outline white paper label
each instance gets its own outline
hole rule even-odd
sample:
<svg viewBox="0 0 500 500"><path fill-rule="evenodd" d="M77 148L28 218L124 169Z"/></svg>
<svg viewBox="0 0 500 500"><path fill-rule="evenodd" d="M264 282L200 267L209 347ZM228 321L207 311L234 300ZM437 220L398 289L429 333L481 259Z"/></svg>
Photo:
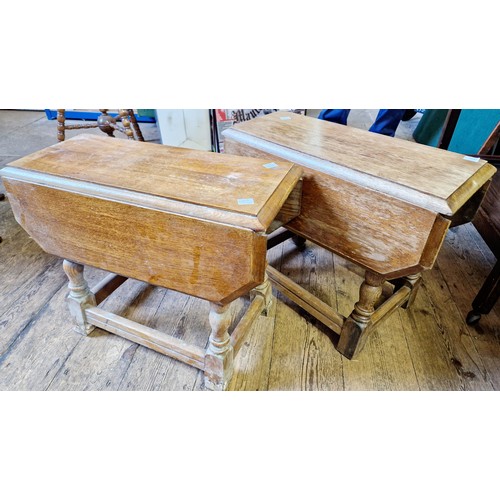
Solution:
<svg viewBox="0 0 500 500"><path fill-rule="evenodd" d="M262 165L266 168L270 169L278 167L278 165L276 163L272 162Z"/></svg>
<svg viewBox="0 0 500 500"><path fill-rule="evenodd" d="M279 118L282 120L291 120L291 117L287 116L283 116Z"/></svg>
<svg viewBox="0 0 500 500"><path fill-rule="evenodd" d="M480 158L478 157L464 156L463 159L469 161L476 162L480 161Z"/></svg>
<svg viewBox="0 0 500 500"><path fill-rule="evenodd" d="M253 198L248 198L244 199L238 199L237 201L238 205L253 205L254 203L254 202Z"/></svg>

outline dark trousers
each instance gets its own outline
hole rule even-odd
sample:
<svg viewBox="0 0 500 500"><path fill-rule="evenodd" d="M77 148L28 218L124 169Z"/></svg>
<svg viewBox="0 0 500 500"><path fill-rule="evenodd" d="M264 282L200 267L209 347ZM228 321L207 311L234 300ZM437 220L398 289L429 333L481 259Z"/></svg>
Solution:
<svg viewBox="0 0 500 500"><path fill-rule="evenodd" d="M394 109L380 109L376 118L369 131L393 137L400 122L404 115L406 110ZM323 109L320 113L318 117L320 119L344 125L346 125L350 109Z"/></svg>

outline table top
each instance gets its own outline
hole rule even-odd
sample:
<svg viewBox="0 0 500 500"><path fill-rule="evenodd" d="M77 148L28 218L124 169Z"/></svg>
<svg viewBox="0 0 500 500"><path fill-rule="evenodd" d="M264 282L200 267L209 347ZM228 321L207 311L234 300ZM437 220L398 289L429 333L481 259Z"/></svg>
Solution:
<svg viewBox="0 0 500 500"><path fill-rule="evenodd" d="M301 165L330 174L342 179L385 193L421 207L446 215L453 215L497 170L485 161L405 140L389 137L358 129L288 112L277 112L235 125L223 132L224 136Z"/></svg>
<svg viewBox="0 0 500 500"><path fill-rule="evenodd" d="M27 175L37 174L38 183L52 186L72 183L83 190L83 194L115 196L122 201L131 200L148 205L173 210L177 213L248 227L255 230L265 230L269 225L300 177L303 168L286 161L266 162L265 160L206 152L87 134L80 134L68 140L34 153L10 163L1 173L6 176Z"/></svg>

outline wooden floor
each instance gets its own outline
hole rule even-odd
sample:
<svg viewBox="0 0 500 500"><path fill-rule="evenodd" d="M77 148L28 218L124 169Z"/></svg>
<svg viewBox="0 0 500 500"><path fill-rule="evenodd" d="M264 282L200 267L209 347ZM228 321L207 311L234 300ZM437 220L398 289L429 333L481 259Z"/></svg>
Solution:
<svg viewBox="0 0 500 500"><path fill-rule="evenodd" d="M387 390L500 390L500 304L474 327L464 323L471 302L496 260L472 224L450 230L434 269L424 274L423 284L411 311L399 310L383 323L370 339L357 359L349 362L334 349L338 337L275 291L276 299L269 315L258 319L236 359L235 374L229 390L298 390L302 391ZM203 376L198 370L98 329L85 338L74 331L65 302L66 282L61 259L45 254L15 221L7 200L0 203L0 314L0 390L203 390ZM203 347L207 344L209 328L207 302L130 280L102 304L106 309ZM269 263L347 315L351 312L362 278L362 269L310 243L304 251L297 250L291 241L269 251ZM87 267L86 275L90 285L94 284L106 273ZM245 300L241 299L232 307L235 320L240 316Z"/></svg>

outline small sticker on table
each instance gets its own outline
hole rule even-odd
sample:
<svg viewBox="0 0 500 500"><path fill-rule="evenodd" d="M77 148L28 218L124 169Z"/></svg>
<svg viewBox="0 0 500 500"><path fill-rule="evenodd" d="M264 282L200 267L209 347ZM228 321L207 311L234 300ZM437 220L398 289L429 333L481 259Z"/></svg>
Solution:
<svg viewBox="0 0 500 500"><path fill-rule="evenodd" d="M276 163L272 162L268 163L267 163L263 165L266 168L270 169L278 167L278 165Z"/></svg>
<svg viewBox="0 0 500 500"><path fill-rule="evenodd" d="M279 118L282 120L291 120L291 117L287 116L283 116Z"/></svg>
<svg viewBox="0 0 500 500"><path fill-rule="evenodd" d="M468 156L464 156L463 159L469 161L476 162L480 161L480 157L474 157Z"/></svg>
<svg viewBox="0 0 500 500"><path fill-rule="evenodd" d="M243 198L237 200L238 205L253 205L254 203L254 199L252 198Z"/></svg>

